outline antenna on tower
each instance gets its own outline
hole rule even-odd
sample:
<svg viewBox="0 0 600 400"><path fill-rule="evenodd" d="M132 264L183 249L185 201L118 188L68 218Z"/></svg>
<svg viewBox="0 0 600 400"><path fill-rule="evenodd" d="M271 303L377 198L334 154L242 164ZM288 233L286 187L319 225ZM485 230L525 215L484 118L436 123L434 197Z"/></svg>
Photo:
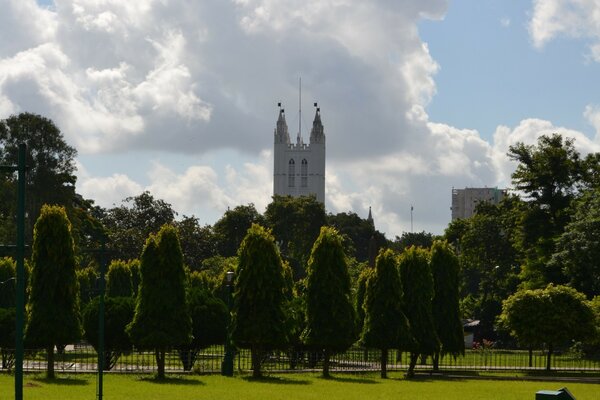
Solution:
<svg viewBox="0 0 600 400"><path fill-rule="evenodd" d="M297 137L297 143L300 144L301 140L301 123L302 119L301 114L301 77L299 77L299 129Z"/></svg>

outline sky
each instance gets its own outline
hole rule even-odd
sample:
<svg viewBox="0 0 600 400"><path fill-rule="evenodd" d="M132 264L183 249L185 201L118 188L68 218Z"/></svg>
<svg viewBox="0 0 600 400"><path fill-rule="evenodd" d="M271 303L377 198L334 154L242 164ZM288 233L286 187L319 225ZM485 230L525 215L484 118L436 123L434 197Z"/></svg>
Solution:
<svg viewBox="0 0 600 400"><path fill-rule="evenodd" d="M314 113L313 102L319 103L327 141L326 208L329 213L354 212L365 218L371 206L376 227L392 239L409 230L413 205L414 230L441 234L450 220L451 189L469 187L509 187L515 164L506 157L509 146L519 142L534 144L540 135L557 132L575 139L575 147L583 154L600 151L600 0L533 0L529 1L479 0L208 0L200 1L163 0L0 0L0 119L27 110L53 119L77 153L77 192L107 208L146 190L172 204L180 215L196 215L202 224L212 224L231 206L253 203L261 213L272 198L272 146L279 101L284 105L292 137L298 131L299 82L302 78L302 135L307 138Z"/></svg>

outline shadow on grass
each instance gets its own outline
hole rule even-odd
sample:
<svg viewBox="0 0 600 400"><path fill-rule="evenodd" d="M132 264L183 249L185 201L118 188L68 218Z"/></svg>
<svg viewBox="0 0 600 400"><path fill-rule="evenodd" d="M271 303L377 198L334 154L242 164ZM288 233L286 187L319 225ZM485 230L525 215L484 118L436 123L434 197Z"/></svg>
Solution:
<svg viewBox="0 0 600 400"><path fill-rule="evenodd" d="M283 377L269 376L264 376L259 378L255 378L251 376L242 377L242 379L248 382L283 385L307 385L311 384L310 380L302 379L291 379Z"/></svg>
<svg viewBox="0 0 600 400"><path fill-rule="evenodd" d="M35 377L30 380L34 381L28 385L31 387L35 387L35 383L41 383L49 385L66 386L85 386L89 384L89 380L82 378L76 378L66 377L62 378L58 377L58 378L51 379L44 377ZM26 383L25 386L28 386Z"/></svg>
<svg viewBox="0 0 600 400"><path fill-rule="evenodd" d="M332 376L326 378L321 376L319 379L335 382L347 383L370 384L376 384L381 383L378 381L373 379L357 376L348 377Z"/></svg>
<svg viewBox="0 0 600 400"><path fill-rule="evenodd" d="M181 377L172 377L158 378L155 376L150 376L144 377L139 378L140 381L150 383L162 385L183 385L200 386L204 386L207 384L198 380L185 378Z"/></svg>

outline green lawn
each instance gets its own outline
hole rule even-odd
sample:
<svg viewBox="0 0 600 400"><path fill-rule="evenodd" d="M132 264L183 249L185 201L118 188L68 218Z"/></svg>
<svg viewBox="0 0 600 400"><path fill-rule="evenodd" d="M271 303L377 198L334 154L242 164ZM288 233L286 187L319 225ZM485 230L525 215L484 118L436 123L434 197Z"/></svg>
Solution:
<svg viewBox="0 0 600 400"><path fill-rule="evenodd" d="M157 382L149 377L110 374L105 376L104 399L109 400L199 399L206 400L248 399L291 400L295 399L322 400L421 399L426 400L491 399L498 400L519 399L534 400L536 391L546 389L557 389L566 385L578 400L600 400L600 384L580 383L516 381L419 379L412 381L404 380L399 373L394 373L389 380L381 380L374 374L364 375L336 374L333 379L325 380L313 374L291 374L272 376L259 381L254 381L246 377L225 378L217 375L170 378L163 382ZM47 381L36 375L25 375L24 400L39 400L95 399L96 382L94 375L82 375L62 376L54 381ZM12 375L0 374L0 399L13 399L14 393Z"/></svg>

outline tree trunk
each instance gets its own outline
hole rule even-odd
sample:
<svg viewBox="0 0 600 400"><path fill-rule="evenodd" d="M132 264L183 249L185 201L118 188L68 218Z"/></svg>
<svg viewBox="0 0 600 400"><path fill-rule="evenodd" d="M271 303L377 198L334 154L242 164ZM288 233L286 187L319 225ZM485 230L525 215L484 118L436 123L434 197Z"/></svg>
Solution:
<svg viewBox="0 0 600 400"><path fill-rule="evenodd" d="M381 378L386 380L387 376L387 371L388 353L388 349L381 349Z"/></svg>
<svg viewBox="0 0 600 400"><path fill-rule="evenodd" d="M329 370L330 352L329 349L325 349L324 351L323 370L323 376L324 378L328 378L330 377Z"/></svg>
<svg viewBox="0 0 600 400"><path fill-rule="evenodd" d="M155 355L158 369L157 376L158 379L164 379L165 377L165 350L163 349L155 349Z"/></svg>
<svg viewBox="0 0 600 400"><path fill-rule="evenodd" d="M533 347L531 346L529 346L528 353L528 364L530 368L533 367Z"/></svg>
<svg viewBox="0 0 600 400"><path fill-rule="evenodd" d="M410 359L409 368L407 373L407 377L411 378L414 377L415 373L414 374L416 364L418 360L419 356L419 354L417 353L412 353L411 351L410 355Z"/></svg>
<svg viewBox="0 0 600 400"><path fill-rule="evenodd" d="M551 357L553 352L553 348L552 344L548 344L547 361L546 366L546 370L549 371L551 370Z"/></svg>
<svg viewBox="0 0 600 400"><path fill-rule="evenodd" d="M259 348L257 347L252 347L251 350L251 359L253 374L253 378L259 378L262 376L261 373L261 352Z"/></svg>
<svg viewBox="0 0 600 400"><path fill-rule="evenodd" d="M440 352L438 351L439 352L435 352L432 358L433 360L433 370L434 372L438 372L439 370L439 364L440 356Z"/></svg>
<svg viewBox="0 0 600 400"><path fill-rule="evenodd" d="M54 364L54 345L52 345L47 348L47 378L50 379L54 379L55 377Z"/></svg>

